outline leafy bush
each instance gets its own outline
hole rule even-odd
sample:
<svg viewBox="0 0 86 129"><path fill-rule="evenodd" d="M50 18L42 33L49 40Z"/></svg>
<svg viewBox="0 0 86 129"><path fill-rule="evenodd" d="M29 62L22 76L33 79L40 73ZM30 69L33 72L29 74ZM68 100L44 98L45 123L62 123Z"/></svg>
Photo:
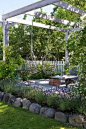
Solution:
<svg viewBox="0 0 86 129"><path fill-rule="evenodd" d="M54 67L56 66L50 65L49 61L47 64L46 62L43 66L43 69L46 74L46 72L49 73L47 72L52 73L54 72Z"/></svg>
<svg viewBox="0 0 86 129"><path fill-rule="evenodd" d="M74 97L70 95L69 98L65 97L60 98L60 101L59 106L60 110L65 111L70 111L77 112L78 111L77 108L79 108L81 104L80 102L80 98L78 97Z"/></svg>
<svg viewBox="0 0 86 129"><path fill-rule="evenodd" d="M18 66L17 64L14 64L14 59L11 58L8 63L5 61L1 61L0 64L0 79L10 78L14 78L16 76L16 72L15 69L19 67Z"/></svg>
<svg viewBox="0 0 86 129"><path fill-rule="evenodd" d="M43 65L39 63L37 66L38 70L38 72L34 74L29 74L29 79L43 79L46 78L44 79L50 78L51 75L48 75L44 73L42 69L43 69L42 66ZM53 73L52 76L56 75L56 73Z"/></svg>
<svg viewBox="0 0 86 129"><path fill-rule="evenodd" d="M11 79L2 79L4 80L0 80L0 90L1 90L7 93L7 92L11 92L11 88L12 90L14 86L14 81Z"/></svg>
<svg viewBox="0 0 86 129"><path fill-rule="evenodd" d="M15 77L17 73L18 72L14 69L17 69L22 62L23 64L23 60L19 54L18 56L15 61L15 58L12 57L11 52L11 48L10 47L6 47L5 50L6 52L5 57L5 61L1 61L0 64L0 79L12 78L16 78Z"/></svg>
<svg viewBox="0 0 86 129"><path fill-rule="evenodd" d="M23 96L24 97L26 98L27 96L27 93L32 89L29 87L23 87L23 92L22 90Z"/></svg>
<svg viewBox="0 0 86 129"><path fill-rule="evenodd" d="M48 96L47 99L47 105L53 107L58 107L59 105L59 100L58 102L59 98L57 94L53 94L55 95Z"/></svg>
<svg viewBox="0 0 86 129"><path fill-rule="evenodd" d="M35 96L35 100L39 103L42 104L46 103L47 96L45 96L45 95L42 91L38 91Z"/></svg>
<svg viewBox="0 0 86 129"><path fill-rule="evenodd" d="M77 108L78 112L85 114L86 117L86 99L82 99L79 106Z"/></svg>
<svg viewBox="0 0 86 129"><path fill-rule="evenodd" d="M59 106L60 110L64 111L68 111L66 110L70 111L71 109L71 107L72 105L70 100L66 98L62 98L61 97Z"/></svg>
<svg viewBox="0 0 86 129"><path fill-rule="evenodd" d="M17 85L15 84L19 83L15 81L17 80L7 79L3 79L5 80L1 80L0 83L0 90L4 91L6 93L10 93L14 95L23 97L24 92L28 89L30 88L23 87L20 85L15 86ZM26 89L25 90L25 88L26 88Z"/></svg>
<svg viewBox="0 0 86 129"><path fill-rule="evenodd" d="M85 89L86 85L86 45L85 41L86 43L86 37L85 39L86 35L86 26L79 32L72 33L68 41L68 48L70 52L70 64L72 67L76 67L77 65L78 69L77 74L79 78L79 87L78 89L80 93L81 94L85 96L86 96L86 87Z"/></svg>
<svg viewBox="0 0 86 129"><path fill-rule="evenodd" d="M17 96L22 97L23 96L22 92L23 94L22 87L20 86L12 88L11 87L11 92L12 94Z"/></svg>
<svg viewBox="0 0 86 129"><path fill-rule="evenodd" d="M21 71L20 74L20 79L21 77L23 81L27 81L28 79L28 71Z"/></svg>
<svg viewBox="0 0 86 129"><path fill-rule="evenodd" d="M22 96L23 91L22 86L15 86L16 82L14 80L10 79L7 79L0 81L0 89L4 91L6 93L10 93L18 96Z"/></svg>
<svg viewBox="0 0 86 129"><path fill-rule="evenodd" d="M25 96L29 99L34 99L35 101L35 97L37 93L37 90L36 89L32 89L27 91Z"/></svg>

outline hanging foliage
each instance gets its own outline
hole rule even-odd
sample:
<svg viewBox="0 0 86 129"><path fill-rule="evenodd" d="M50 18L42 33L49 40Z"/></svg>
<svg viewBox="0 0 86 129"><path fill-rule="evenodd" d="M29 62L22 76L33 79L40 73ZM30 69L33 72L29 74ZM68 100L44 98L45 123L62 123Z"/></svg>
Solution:
<svg viewBox="0 0 86 129"><path fill-rule="evenodd" d="M77 70L79 71L77 72L79 77L79 88L78 86L80 94L85 95L86 97L86 26L79 32L72 33L72 35L71 35L69 40L68 41L68 48L70 52L70 66L74 68L78 68Z"/></svg>

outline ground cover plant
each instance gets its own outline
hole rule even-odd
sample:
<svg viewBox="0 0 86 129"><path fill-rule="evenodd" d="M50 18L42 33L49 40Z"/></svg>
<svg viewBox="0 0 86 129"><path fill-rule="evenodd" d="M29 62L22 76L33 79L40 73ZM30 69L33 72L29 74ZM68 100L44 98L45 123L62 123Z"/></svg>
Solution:
<svg viewBox="0 0 86 129"><path fill-rule="evenodd" d="M62 123L52 119L45 118L37 114L35 114L21 108L18 108L10 106L7 104L2 103L4 102L0 102L0 129L81 129L79 128L70 126L70 125Z"/></svg>

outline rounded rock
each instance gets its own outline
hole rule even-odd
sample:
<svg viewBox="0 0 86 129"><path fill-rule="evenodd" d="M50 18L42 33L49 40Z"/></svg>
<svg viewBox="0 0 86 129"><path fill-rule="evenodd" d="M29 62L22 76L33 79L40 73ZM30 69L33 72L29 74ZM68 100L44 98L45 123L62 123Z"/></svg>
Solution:
<svg viewBox="0 0 86 129"><path fill-rule="evenodd" d="M48 118L53 118L55 114L56 111L52 108L44 107L42 107L40 111L40 115L41 115Z"/></svg>
<svg viewBox="0 0 86 129"><path fill-rule="evenodd" d="M56 120L66 123L67 121L67 116L62 112L56 112L55 115L55 120Z"/></svg>
<svg viewBox="0 0 86 129"><path fill-rule="evenodd" d="M16 97L13 95L11 95L8 102L10 105L13 105L16 100Z"/></svg>
<svg viewBox="0 0 86 129"><path fill-rule="evenodd" d="M4 96L4 92L0 92L0 101L2 101Z"/></svg>
<svg viewBox="0 0 86 129"><path fill-rule="evenodd" d="M24 110L25 109L29 109L29 107L31 104L31 102L25 98L22 100Z"/></svg>
<svg viewBox="0 0 86 129"><path fill-rule="evenodd" d="M41 105L40 105L36 103L32 103L29 108L30 111L35 113L39 113L41 108Z"/></svg>
<svg viewBox="0 0 86 129"><path fill-rule="evenodd" d="M6 93L5 95L4 93L3 102L9 103L8 102L11 95L10 93Z"/></svg>
<svg viewBox="0 0 86 129"><path fill-rule="evenodd" d="M16 98L15 103L14 101L13 106L17 107L21 107L22 105L22 99L20 98Z"/></svg>

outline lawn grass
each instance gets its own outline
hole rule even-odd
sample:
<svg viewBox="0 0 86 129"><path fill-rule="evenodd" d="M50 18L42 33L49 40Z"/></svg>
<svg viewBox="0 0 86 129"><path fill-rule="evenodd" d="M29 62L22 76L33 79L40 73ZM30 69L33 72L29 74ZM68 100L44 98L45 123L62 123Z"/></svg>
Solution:
<svg viewBox="0 0 86 129"><path fill-rule="evenodd" d="M8 105L8 104L1 102L0 103L0 129L78 129L80 128L76 128L71 126L67 124L62 123L52 119L45 118L37 114L32 113L27 110L20 108L13 107Z"/></svg>

